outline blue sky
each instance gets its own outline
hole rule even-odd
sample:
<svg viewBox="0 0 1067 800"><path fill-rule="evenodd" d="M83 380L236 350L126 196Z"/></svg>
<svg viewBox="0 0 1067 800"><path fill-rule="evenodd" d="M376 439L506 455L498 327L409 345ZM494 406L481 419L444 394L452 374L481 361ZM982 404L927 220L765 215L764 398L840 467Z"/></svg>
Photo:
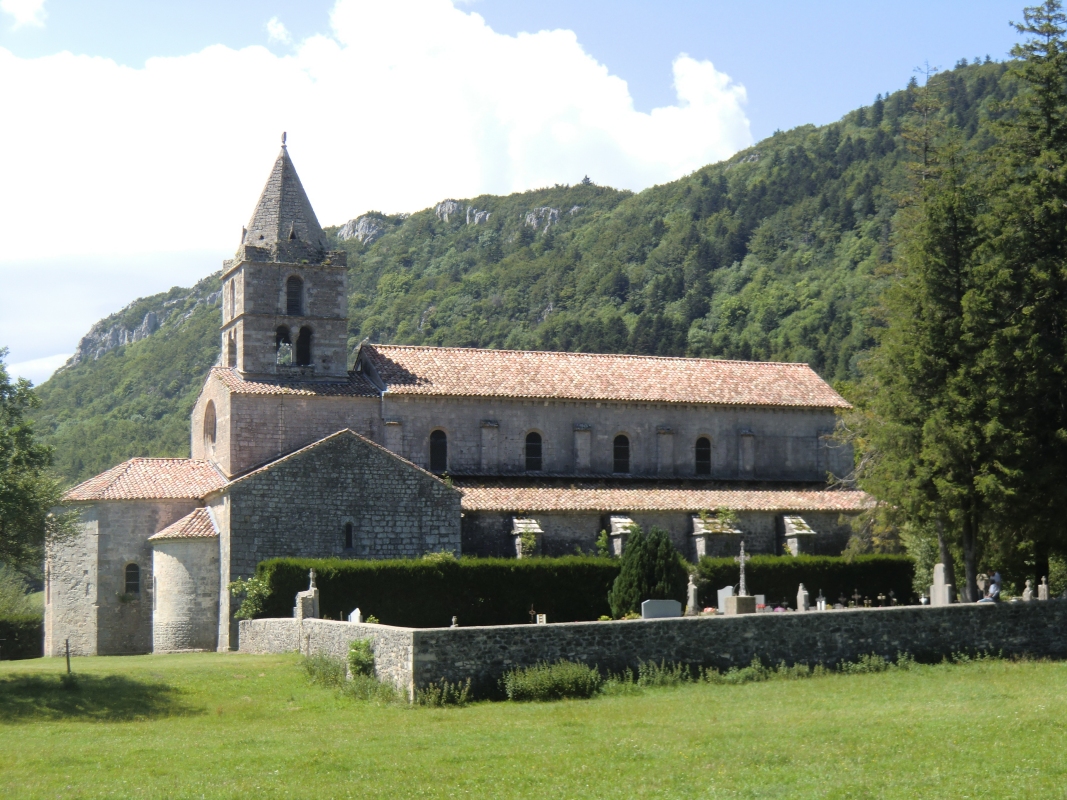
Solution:
<svg viewBox="0 0 1067 800"><path fill-rule="evenodd" d="M145 2L70 0L0 0L0 104L7 112L0 136L7 157L0 211L11 226L0 272L17 291L0 295L0 345L9 346L13 370L40 382L68 354L91 323L141 295L189 283L213 271L232 248L271 164L281 129L290 131L291 151L323 224L338 224L367 210L413 211L443 199L578 180L586 172L600 182L637 190L723 158L781 128L824 123L903 85L923 62L949 69L961 57L1005 58L1016 37L1008 22L1022 15L1017 2L787 2L544 0L538 2L417 0L302 0Z"/></svg>

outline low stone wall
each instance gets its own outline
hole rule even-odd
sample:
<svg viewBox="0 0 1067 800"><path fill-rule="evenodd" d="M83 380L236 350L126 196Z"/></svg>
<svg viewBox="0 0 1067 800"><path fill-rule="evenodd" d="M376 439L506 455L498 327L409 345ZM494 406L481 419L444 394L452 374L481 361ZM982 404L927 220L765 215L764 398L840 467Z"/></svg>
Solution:
<svg viewBox="0 0 1067 800"><path fill-rule="evenodd" d="M375 657L375 667L379 679L393 683L400 690L411 695L413 673L412 667L413 635L417 630L374 624L360 624L329 620L280 618L240 621L239 652L257 654L296 652L307 654L323 654L346 662L350 643L359 639L370 639Z"/></svg>
<svg viewBox="0 0 1067 800"><path fill-rule="evenodd" d="M258 620L241 623L240 651L254 653L301 651L344 657L350 640L372 638L378 674L408 693L440 680L457 681L470 677L477 692L493 691L500 676L509 669L542 661L573 660L616 671L654 660L724 668L748 665L756 656L766 663L836 664L873 653L893 658L902 651L922 660L934 660L960 652L982 652L1067 658L1067 601L955 605L941 608L911 607L740 616L458 628L416 629L316 620Z"/></svg>

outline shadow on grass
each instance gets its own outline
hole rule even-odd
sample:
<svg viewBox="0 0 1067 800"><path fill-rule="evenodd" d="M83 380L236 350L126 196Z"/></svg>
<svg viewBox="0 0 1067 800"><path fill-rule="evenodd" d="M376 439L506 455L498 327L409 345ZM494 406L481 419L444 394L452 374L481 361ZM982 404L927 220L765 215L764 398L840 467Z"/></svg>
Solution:
<svg viewBox="0 0 1067 800"><path fill-rule="evenodd" d="M192 707L183 701L180 690L162 683L140 681L121 676L74 675L44 676L17 673L0 678L0 723L83 720L108 722L144 720L172 716L185 716L203 713L203 709Z"/></svg>

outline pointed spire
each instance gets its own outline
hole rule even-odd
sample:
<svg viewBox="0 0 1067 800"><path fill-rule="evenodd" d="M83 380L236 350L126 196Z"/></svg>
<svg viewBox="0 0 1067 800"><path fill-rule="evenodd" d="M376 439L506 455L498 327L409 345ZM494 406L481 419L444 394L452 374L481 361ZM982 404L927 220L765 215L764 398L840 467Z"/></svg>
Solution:
<svg viewBox="0 0 1067 800"><path fill-rule="evenodd" d="M268 249L274 261L321 261L326 253L327 241L287 151L283 132L281 149L243 237L243 243L251 247Z"/></svg>

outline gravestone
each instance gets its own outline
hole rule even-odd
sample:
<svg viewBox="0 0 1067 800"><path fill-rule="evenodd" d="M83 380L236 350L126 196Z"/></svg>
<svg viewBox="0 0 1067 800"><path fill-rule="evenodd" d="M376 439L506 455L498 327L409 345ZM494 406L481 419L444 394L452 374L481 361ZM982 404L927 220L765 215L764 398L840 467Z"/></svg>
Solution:
<svg viewBox="0 0 1067 800"><path fill-rule="evenodd" d="M361 611L358 607L352 611L347 620L351 623L362 623L362 616Z"/></svg>
<svg viewBox="0 0 1067 800"><path fill-rule="evenodd" d="M537 614L536 624L543 625L547 624L547 614Z"/></svg>
<svg viewBox="0 0 1067 800"><path fill-rule="evenodd" d="M816 600L816 607L818 611L825 611L827 606L827 600L823 593L821 588L819 594Z"/></svg>
<svg viewBox="0 0 1067 800"><path fill-rule="evenodd" d="M754 595L756 602L757 608L761 606L766 606L765 595L761 594Z"/></svg>
<svg viewBox="0 0 1067 800"><path fill-rule="evenodd" d="M641 611L642 619L672 618L682 616L682 608L681 603L675 600L644 600L641 605Z"/></svg>
<svg viewBox="0 0 1067 800"><path fill-rule="evenodd" d="M725 614L726 610L726 603L728 598L733 596L734 593L733 586L728 586L717 591L718 599L718 612L721 614Z"/></svg>
<svg viewBox="0 0 1067 800"><path fill-rule="evenodd" d="M687 590L687 597L686 616L694 616L699 613L698 594L698 588L696 585L694 575L690 572Z"/></svg>
<svg viewBox="0 0 1067 800"><path fill-rule="evenodd" d="M1038 601L1047 601L1049 598L1049 588L1047 582L1047 577L1042 577L1041 583L1038 587Z"/></svg>
<svg viewBox="0 0 1067 800"><path fill-rule="evenodd" d="M953 596L953 585L945 583L945 568L944 564L939 563L934 565L934 582L930 589L930 605L934 607L946 606L951 604Z"/></svg>
<svg viewBox="0 0 1067 800"><path fill-rule="evenodd" d="M806 589L803 583L800 583L797 596L797 611L804 612L809 610L809 593Z"/></svg>
<svg viewBox="0 0 1067 800"><path fill-rule="evenodd" d="M1024 590L1022 594L1022 601L1029 602L1033 600L1033 596L1032 583L1030 579L1025 580L1025 586Z"/></svg>

